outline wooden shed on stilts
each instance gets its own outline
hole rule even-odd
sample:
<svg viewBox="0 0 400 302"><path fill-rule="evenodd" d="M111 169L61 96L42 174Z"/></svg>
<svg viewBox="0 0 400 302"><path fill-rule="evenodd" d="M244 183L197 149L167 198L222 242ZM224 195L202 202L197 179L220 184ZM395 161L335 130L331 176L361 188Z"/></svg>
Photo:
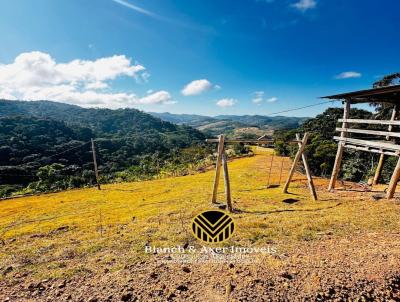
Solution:
<svg viewBox="0 0 400 302"><path fill-rule="evenodd" d="M393 198L400 175L400 144L398 140L400 137L400 121L396 120L397 115L400 108L400 85L394 85L390 86L357 91L322 97L328 99L343 100L343 118L337 121L342 123L342 126L335 129L341 134L333 138L338 141L338 148L328 190L333 190L335 186L340 170L343 153L345 148L381 154L379 160L374 177L373 184L377 184L382 170L385 155L390 156L395 156L398 158L396 166L392 174L386 197L389 199ZM392 109L391 118L387 120L381 120L353 119L349 118L350 108L352 104L359 104L361 103L376 103L389 105ZM387 128L383 130L376 130L358 129L353 126L358 124L371 125L380 125ZM358 139L349 137L352 133L359 134L365 134L367 138Z"/></svg>

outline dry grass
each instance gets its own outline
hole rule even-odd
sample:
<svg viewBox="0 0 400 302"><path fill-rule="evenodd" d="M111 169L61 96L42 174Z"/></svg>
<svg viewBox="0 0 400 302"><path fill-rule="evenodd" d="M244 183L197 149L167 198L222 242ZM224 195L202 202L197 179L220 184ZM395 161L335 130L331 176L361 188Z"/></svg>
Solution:
<svg viewBox="0 0 400 302"><path fill-rule="evenodd" d="M0 236L6 243L0 247L0 268L12 265L15 269L41 277L71 275L91 270L95 271L106 265L118 270L145 257L143 250L145 244L168 246L187 243L198 244L190 234L189 225L191 218L200 212L211 208L210 201L213 171L200 174L142 182L105 185L101 191L94 189L83 189L39 196L14 199L0 202ZM234 206L242 212L233 215L238 227L236 233L227 244L244 245L261 245L274 243L282 252L303 241L313 241L326 234L336 237L344 237L357 233L386 233L397 232L400 226L398 201L372 201L371 192L326 192L327 179L316 179L319 201L313 202L310 198L304 175L297 172L289 189L291 194L283 194L280 187L266 188L271 155L271 150L255 149L256 156L232 161L229 165ZM278 185L282 161L284 172L281 176L281 185L287 175L290 159L275 156L270 183ZM223 184L220 188L219 201L224 202Z"/></svg>

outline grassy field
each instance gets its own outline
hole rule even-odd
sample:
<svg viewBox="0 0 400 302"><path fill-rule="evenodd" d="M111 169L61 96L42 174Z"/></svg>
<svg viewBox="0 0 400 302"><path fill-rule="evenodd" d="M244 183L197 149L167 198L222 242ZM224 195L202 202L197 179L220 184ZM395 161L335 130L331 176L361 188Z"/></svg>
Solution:
<svg viewBox="0 0 400 302"><path fill-rule="evenodd" d="M162 246L190 243L197 244L189 229L190 219L201 211L212 208L210 200L213 177L213 170L201 174L141 182L104 185L101 191L94 189L83 189L39 196L0 201L0 236L5 243L0 253L2 267L12 265L21 270L28 270L33 274L57 276L75 273L80 270L98 268L96 255L101 255L102 262L119 254L115 269L143 257L143 246L147 243ZM291 159L275 156L270 181L272 188L266 189L271 151L256 151L256 156L232 161L229 165L234 207L241 211L234 215L237 226L236 235L225 244L250 245L261 245L272 242L276 243L281 251L289 249L294 242L314 240L327 233L338 237L358 232L399 231L400 224L399 217L400 209L395 201L373 201L369 192L326 192L326 179L316 179L319 201L313 202L310 198L304 175L297 172L287 194L283 194L278 184L285 180ZM78 267L66 265L68 258L86 260ZM224 201L223 186L221 182L219 197L220 202ZM281 165L283 172L280 176Z"/></svg>

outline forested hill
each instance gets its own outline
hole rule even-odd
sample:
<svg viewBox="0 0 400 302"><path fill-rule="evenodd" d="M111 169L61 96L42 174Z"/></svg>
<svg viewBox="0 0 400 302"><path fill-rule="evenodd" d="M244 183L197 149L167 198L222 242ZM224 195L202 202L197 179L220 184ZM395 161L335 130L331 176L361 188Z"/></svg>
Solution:
<svg viewBox="0 0 400 302"><path fill-rule="evenodd" d="M188 126L172 124L135 109L88 109L61 103L46 101L38 101L32 102L0 100L0 197L16 190L35 191L45 191L84 186L93 183L94 177L89 140L94 137L96 146L102 181L146 179L164 171L183 170L194 162L199 162L209 154L201 145L205 138L203 133ZM191 155L184 156L185 150L190 147Z"/></svg>
<svg viewBox="0 0 400 302"><path fill-rule="evenodd" d="M73 105L48 101L37 101L33 102L0 100L0 118L4 117L19 116L32 117L56 120L65 122L69 124L78 124L92 129L96 134L107 135L107 136L117 134L123 135L128 134L141 134L151 132L173 132L180 131L189 133L198 138L202 137L200 133L188 127L177 126L171 123L152 116L136 109L118 109L114 110L108 109L96 109L92 108L88 109Z"/></svg>
<svg viewBox="0 0 400 302"><path fill-rule="evenodd" d="M239 123L243 126L248 126L267 127L274 130L281 129L291 129L296 128L302 124L301 123L310 118L302 117L271 116L257 115L220 115L212 117L208 116L197 115L187 114L173 114L168 112L160 113L150 112L151 115L161 118L163 120L171 122L178 124L185 124L193 127L197 127L207 125L205 124L215 123L219 121L229 121Z"/></svg>

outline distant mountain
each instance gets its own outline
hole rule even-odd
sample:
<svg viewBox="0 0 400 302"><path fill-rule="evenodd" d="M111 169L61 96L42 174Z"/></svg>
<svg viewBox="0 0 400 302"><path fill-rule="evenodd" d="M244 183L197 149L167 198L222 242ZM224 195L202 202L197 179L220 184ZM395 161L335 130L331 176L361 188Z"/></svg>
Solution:
<svg viewBox="0 0 400 302"><path fill-rule="evenodd" d="M297 117L275 116L249 115L220 115L215 117L216 119L229 120L235 121L240 123L263 128L267 127L274 130L283 129L289 129L296 128L306 120L310 118L306 117Z"/></svg>
<svg viewBox="0 0 400 302"><path fill-rule="evenodd" d="M198 127L215 121L215 119L211 117L199 115L191 114L172 114L168 112L161 113L151 112L147 112L150 114L165 121L171 122L179 125L184 124L194 127Z"/></svg>
<svg viewBox="0 0 400 302"><path fill-rule="evenodd" d="M291 129L296 128L309 118L303 117L268 116L256 115L221 115L213 117L198 115L184 114L158 113L150 112L148 113L163 120L179 124L184 124L193 127L210 135L217 135L223 133L231 136L242 137L255 137L264 134L272 134L274 130Z"/></svg>

